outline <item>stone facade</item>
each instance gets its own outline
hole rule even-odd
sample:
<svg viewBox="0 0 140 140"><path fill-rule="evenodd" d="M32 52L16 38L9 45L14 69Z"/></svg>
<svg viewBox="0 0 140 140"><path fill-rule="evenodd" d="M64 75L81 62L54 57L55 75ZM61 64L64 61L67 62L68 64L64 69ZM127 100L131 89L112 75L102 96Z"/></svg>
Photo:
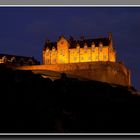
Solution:
<svg viewBox="0 0 140 140"><path fill-rule="evenodd" d="M63 36L60 37L57 42L52 42L46 41L45 46L43 49L43 64L57 64L70 63L89 62L93 62L106 61L115 62L116 60L116 52L114 48L113 49L112 38L111 32L107 38L85 39L81 40L67 39Z"/></svg>

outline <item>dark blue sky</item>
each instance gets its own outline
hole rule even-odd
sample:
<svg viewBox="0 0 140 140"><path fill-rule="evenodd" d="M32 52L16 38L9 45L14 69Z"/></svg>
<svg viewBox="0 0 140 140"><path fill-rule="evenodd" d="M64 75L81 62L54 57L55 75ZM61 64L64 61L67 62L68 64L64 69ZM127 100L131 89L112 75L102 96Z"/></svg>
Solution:
<svg viewBox="0 0 140 140"><path fill-rule="evenodd" d="M140 7L135 8L129 7L130 8L106 7L78 7L44 7L27 7L29 8L22 7L1 7L0 10L0 53L14 54L18 55L27 56L33 56L40 61L42 61L42 50L46 37L52 41L56 41L61 34L65 35L68 38L71 34L75 39L79 39L83 34L87 38L92 38L96 37L107 36L107 32L112 32L113 36L114 47L116 48L118 61L124 61L126 66L131 69L132 73L132 83L136 88L140 90L140 28Z"/></svg>

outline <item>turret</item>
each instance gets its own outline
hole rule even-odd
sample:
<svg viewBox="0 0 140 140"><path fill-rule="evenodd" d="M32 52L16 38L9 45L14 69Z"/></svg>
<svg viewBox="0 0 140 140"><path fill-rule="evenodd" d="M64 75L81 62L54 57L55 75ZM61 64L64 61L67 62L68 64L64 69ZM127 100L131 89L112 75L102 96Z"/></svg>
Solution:
<svg viewBox="0 0 140 140"><path fill-rule="evenodd" d="M68 63L69 61L69 43L67 39L62 35L63 36L60 36L57 42L57 46L58 56L58 63Z"/></svg>
<svg viewBox="0 0 140 140"><path fill-rule="evenodd" d="M43 50L42 55L43 56L42 61L43 64L46 64L46 50L49 45L50 42L47 38L46 41L45 41Z"/></svg>
<svg viewBox="0 0 140 140"><path fill-rule="evenodd" d="M113 48L113 45L112 34L110 31L108 34L109 44L109 48Z"/></svg>
<svg viewBox="0 0 140 140"><path fill-rule="evenodd" d="M95 50L95 44L96 43L92 42L91 47L92 52L96 51Z"/></svg>
<svg viewBox="0 0 140 140"><path fill-rule="evenodd" d="M110 33L108 34L109 44L109 61L114 62L116 61L116 52L114 48L113 47L112 33Z"/></svg>
<svg viewBox="0 0 140 140"><path fill-rule="evenodd" d="M103 43L101 41L99 44L99 50L102 51L103 47Z"/></svg>
<svg viewBox="0 0 140 140"><path fill-rule="evenodd" d="M84 43L84 47L85 53L87 51L88 47L87 43Z"/></svg>
<svg viewBox="0 0 140 140"><path fill-rule="evenodd" d="M78 42L76 45L77 52L79 53L80 51L80 46Z"/></svg>

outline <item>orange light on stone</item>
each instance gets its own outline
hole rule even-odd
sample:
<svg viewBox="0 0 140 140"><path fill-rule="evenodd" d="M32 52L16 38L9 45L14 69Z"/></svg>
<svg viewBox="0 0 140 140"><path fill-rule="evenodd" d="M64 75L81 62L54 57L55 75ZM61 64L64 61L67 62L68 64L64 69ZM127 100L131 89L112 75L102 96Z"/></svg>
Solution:
<svg viewBox="0 0 140 140"><path fill-rule="evenodd" d="M92 62L105 61L116 62L116 53L113 48L112 43L108 46L104 46L102 42L99 43L99 46L95 46L94 42L92 42L91 46L88 46L86 42L84 45L84 47L81 47L80 44L77 43L75 47L76 48L70 48L69 49L70 45L67 39L63 36L57 41L57 48L53 47L52 46L52 50L49 50L49 49L47 46L46 53L43 52L43 64L62 64L71 63L88 62Z"/></svg>

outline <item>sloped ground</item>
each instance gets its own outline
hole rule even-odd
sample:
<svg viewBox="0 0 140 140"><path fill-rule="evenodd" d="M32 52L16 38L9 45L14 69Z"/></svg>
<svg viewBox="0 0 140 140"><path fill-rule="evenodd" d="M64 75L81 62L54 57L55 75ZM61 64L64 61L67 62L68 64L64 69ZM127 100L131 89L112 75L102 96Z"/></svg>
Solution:
<svg viewBox="0 0 140 140"><path fill-rule="evenodd" d="M125 87L116 85L112 85L105 83L94 81L82 81L75 78L69 78L64 74L62 74L60 79L52 80L48 78L44 79L40 75L34 74L30 71L13 71L9 69L2 65L0 65L0 128L0 132L42 132L46 133L51 132L63 133L70 132L86 132L90 133L99 132L140 132L140 117L139 113L140 103L140 96L136 95L136 90L132 87Z"/></svg>

